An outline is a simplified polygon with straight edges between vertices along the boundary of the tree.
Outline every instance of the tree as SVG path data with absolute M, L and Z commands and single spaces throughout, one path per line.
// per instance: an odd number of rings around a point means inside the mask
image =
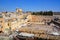
M 53 16 L 53 12 L 52 11 L 48 11 L 49 15 L 52 16 Z
M 46 12 L 48 11 L 43 12 L 41 11 L 39 12 L 33 12 L 32 15 L 40 15 L 49 16 L 53 16 L 53 12 L 51 11 Z

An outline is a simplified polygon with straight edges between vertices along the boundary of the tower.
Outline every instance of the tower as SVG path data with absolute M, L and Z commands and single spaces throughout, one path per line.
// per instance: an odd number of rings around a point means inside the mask
M 22 14 L 22 9 L 17 8 L 16 11 L 17 13 Z

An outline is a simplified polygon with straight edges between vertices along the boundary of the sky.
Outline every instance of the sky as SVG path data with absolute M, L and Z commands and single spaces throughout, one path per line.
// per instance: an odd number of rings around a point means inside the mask
M 7 12 L 12 12 L 16 11 L 16 8 L 19 8 L 23 10 L 24 11 L 55 11 L 60 12 L 60 0 L 0 0 L 0 12 L 9 11 Z

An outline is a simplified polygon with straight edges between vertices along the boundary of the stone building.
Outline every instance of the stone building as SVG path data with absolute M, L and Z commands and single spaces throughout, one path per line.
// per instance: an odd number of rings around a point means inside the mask
M 29 20 L 29 22 L 37 23 L 42 24 L 46 24 L 46 22 L 50 22 L 53 18 L 53 16 L 43 16 L 39 15 L 41 16 L 33 15 L 28 15 L 28 17 L 27 17 Z
M 2 14 L 0 14 L 0 31 L 2 31 L 4 27 L 4 19 Z
M 16 11 L 17 13 L 22 14 L 22 9 L 17 8 Z

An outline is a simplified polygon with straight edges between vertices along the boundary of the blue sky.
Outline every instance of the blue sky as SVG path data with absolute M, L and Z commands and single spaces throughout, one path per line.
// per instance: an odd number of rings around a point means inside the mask
M 16 11 L 16 8 L 20 8 L 24 10 L 22 11 L 50 11 L 48 10 L 56 11 L 60 11 L 60 0 L 0 0 L 0 12 L 7 11 L 12 12 Z

